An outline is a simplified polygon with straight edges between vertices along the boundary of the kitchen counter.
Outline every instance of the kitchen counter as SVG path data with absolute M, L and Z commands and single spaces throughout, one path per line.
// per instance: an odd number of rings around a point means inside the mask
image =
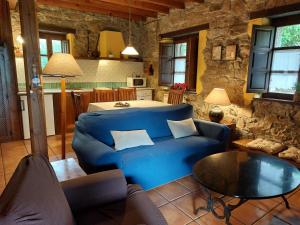
M 61 90 L 59 89 L 43 89 L 45 95 L 46 94 L 50 94 L 61 93 Z M 93 89 L 67 89 L 66 92 L 69 93 L 73 91 L 78 92 L 93 92 Z M 154 88 L 146 87 L 143 87 L 139 88 L 135 88 L 138 90 L 154 90 Z M 26 95 L 26 91 L 24 90 L 22 90 L 18 92 L 19 97 L 20 96 L 22 96 Z M 105 89 L 107 88 L 102 88 Z
M 61 90 L 59 89 L 43 89 L 44 94 L 50 94 L 61 93 Z M 92 89 L 67 89 L 66 92 L 69 93 L 73 91 L 80 92 L 91 92 L 94 90 Z M 26 95 L 26 91 L 24 90 L 20 91 L 18 93 L 19 96 Z

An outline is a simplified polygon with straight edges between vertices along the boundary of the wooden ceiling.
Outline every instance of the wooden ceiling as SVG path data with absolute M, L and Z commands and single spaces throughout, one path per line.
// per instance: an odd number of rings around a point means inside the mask
M 37 0 L 38 4 L 42 4 L 47 5 L 78 10 L 85 12 L 89 12 L 103 14 L 118 17 L 124 18 L 128 19 L 128 5 L 130 4 L 132 16 L 132 19 L 137 20 L 144 20 L 148 17 L 157 17 L 157 13 L 163 13 L 167 14 L 171 8 L 185 8 L 185 2 L 196 2 L 203 3 L 205 0 L 75 0 Z M 11 8 L 15 9 L 17 0 L 9 0 Z

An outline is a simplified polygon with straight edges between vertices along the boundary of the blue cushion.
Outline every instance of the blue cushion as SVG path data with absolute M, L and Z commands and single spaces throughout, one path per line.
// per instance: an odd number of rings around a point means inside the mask
M 153 146 L 144 146 L 127 149 L 119 152 L 121 160 L 120 168 L 124 171 L 125 176 L 133 183 L 138 183 L 146 190 L 177 179 L 190 174 L 193 166 L 198 160 L 208 155 L 223 151 L 223 148 L 218 140 L 213 139 L 201 136 L 192 136 L 176 139 L 169 137 L 154 139 L 155 145 Z
M 81 115 L 77 125 L 80 130 L 89 134 L 93 137 L 102 142 L 110 146 L 112 146 L 114 143 L 112 136 L 110 132 L 112 130 L 122 131 L 129 130 L 134 130 L 145 129 L 151 138 L 156 138 L 160 137 L 171 136 L 171 133 L 166 120 L 181 120 L 193 117 L 193 106 L 186 104 L 179 104 L 181 105 L 172 106 L 148 108 L 140 109 L 134 108 L 119 110 L 102 111 L 91 113 L 86 113 Z

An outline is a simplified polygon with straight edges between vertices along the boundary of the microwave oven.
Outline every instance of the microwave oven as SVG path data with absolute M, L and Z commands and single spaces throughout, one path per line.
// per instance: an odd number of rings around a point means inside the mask
M 127 77 L 127 87 L 146 87 L 146 78 L 144 77 Z

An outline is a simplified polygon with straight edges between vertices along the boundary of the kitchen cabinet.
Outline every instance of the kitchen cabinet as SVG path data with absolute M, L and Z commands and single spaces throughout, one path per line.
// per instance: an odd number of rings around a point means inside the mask
M 48 136 L 53 135 L 55 135 L 54 113 L 53 108 L 53 95 L 51 94 L 46 94 L 44 95 L 45 111 L 46 127 L 46 131 Z M 30 131 L 29 120 L 28 107 L 27 96 L 25 95 L 21 95 L 23 96 L 20 96 L 21 101 L 22 117 L 23 131 L 24 139 L 29 139 L 30 137 Z
M 137 96 L 137 100 L 153 100 L 153 89 L 147 88 L 137 88 L 136 91 Z

